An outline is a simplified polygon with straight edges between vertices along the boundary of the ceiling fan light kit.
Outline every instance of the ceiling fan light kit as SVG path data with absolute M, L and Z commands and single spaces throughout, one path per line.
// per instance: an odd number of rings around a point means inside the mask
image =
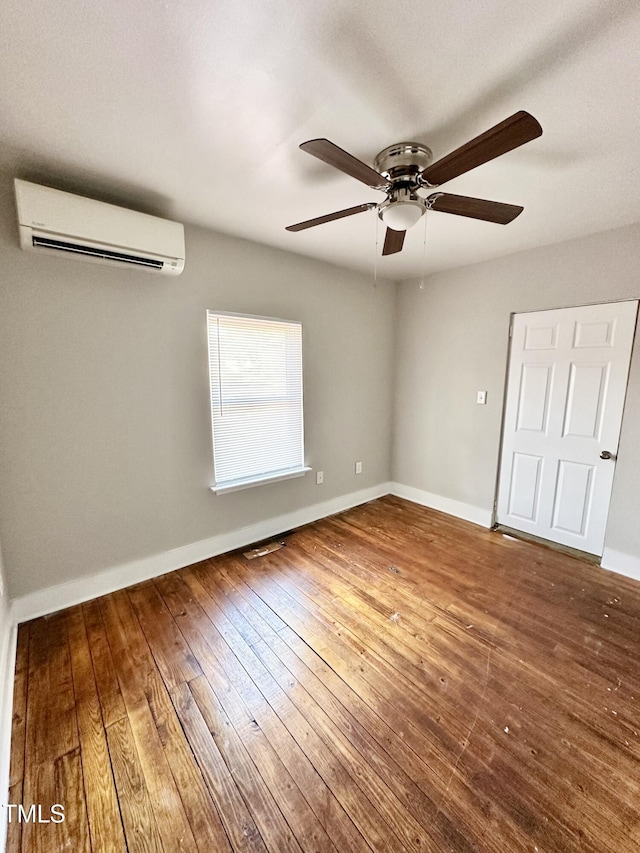
M 420 191 L 433 189 L 540 136 L 543 130 L 535 118 L 525 111 L 520 111 L 434 163 L 431 149 L 419 142 L 396 143 L 382 150 L 375 158 L 372 168 L 326 139 L 314 139 L 301 144 L 301 149 L 374 189 L 386 192 L 386 199 L 379 204 L 368 203 L 286 227 L 290 231 L 298 231 L 375 208 L 387 228 L 382 254 L 387 255 L 401 251 L 406 231 L 417 223 L 428 209 L 506 225 L 517 217 L 524 209 L 520 206 L 440 192 L 432 193 L 425 198 Z
M 418 222 L 426 210 L 425 200 L 420 198 L 410 188 L 401 188 L 390 192 L 388 198 L 378 206 L 378 217 L 390 228 L 400 231 L 407 230 Z

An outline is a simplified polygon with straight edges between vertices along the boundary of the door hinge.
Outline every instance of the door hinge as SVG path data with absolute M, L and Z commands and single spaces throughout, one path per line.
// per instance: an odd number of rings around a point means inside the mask
M 510 323 L 509 330 L 509 338 L 513 337 L 512 336 L 513 330 L 513 323 Z

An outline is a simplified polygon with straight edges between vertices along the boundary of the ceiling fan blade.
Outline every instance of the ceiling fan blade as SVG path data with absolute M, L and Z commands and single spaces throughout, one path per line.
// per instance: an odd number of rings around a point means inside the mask
M 525 208 L 520 206 L 452 194 L 437 193 L 426 199 L 429 209 L 441 212 L 453 214 L 500 224 L 507 224 L 514 220 Z
M 366 211 L 377 206 L 375 203 L 367 203 L 308 220 L 286 227 L 287 231 L 295 232 L 319 225 Z
M 424 170 L 422 177 L 429 185 L 438 186 L 534 139 L 542 135 L 542 128 L 536 119 L 525 111 L 520 111 L 505 120 L 434 163 Z
M 375 189 L 384 189 L 390 186 L 390 182 L 375 170 L 331 142 L 327 139 L 321 138 L 302 143 L 299 147 L 304 151 L 316 157 L 331 166 L 364 183 L 368 186 Z
M 397 253 L 401 251 L 403 247 L 406 231 L 397 231 L 387 227 L 382 254 L 384 256 Z

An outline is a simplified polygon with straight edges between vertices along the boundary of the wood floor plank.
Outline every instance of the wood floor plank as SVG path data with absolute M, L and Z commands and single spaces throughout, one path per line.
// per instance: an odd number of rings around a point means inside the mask
M 126 715 L 130 715 L 132 709 L 138 704 L 146 704 L 145 691 L 150 680 L 158 675 L 156 664 L 134 612 L 128 596 L 124 590 L 99 599 L 100 609 L 105 629 L 105 634 L 110 647 L 115 670 L 125 709 Z
M 217 797 L 218 791 L 208 788 L 192 752 L 183 728 L 183 721 L 177 714 L 164 686 L 156 679 L 149 689 L 147 696 L 152 714 L 170 767 L 184 806 L 185 812 L 199 849 L 204 852 L 214 850 L 224 853 L 231 850 L 231 844 L 225 828 L 229 831 L 236 850 L 247 850 L 262 849 L 254 842 L 255 830 L 246 820 L 242 825 L 241 834 L 236 841 L 233 834 L 237 826 L 235 820 L 227 821 L 227 811 L 222 809 Z M 230 799 L 225 801 L 225 806 L 230 809 Z M 217 809 L 211 796 L 216 797 Z
M 327 834 L 308 805 L 285 766 L 263 732 L 257 721 L 248 722 L 242 725 L 229 719 L 228 727 L 232 726 L 258 771 L 263 782 L 271 793 L 299 845 L 305 850 L 323 851 L 336 850 Z M 220 696 L 212 686 L 208 677 L 190 682 L 190 687 L 201 713 L 213 735 L 216 731 L 224 730 L 219 712 L 221 708 L 228 719 L 228 710 Z
M 243 592 L 249 602 L 262 618 L 273 630 L 278 631 L 286 627 L 285 621 L 281 619 L 275 611 L 271 608 L 249 587 L 244 587 Z M 231 578 L 235 577 L 239 569 L 245 567 L 246 561 L 242 557 L 238 557 L 234 555 L 228 555 L 225 559 L 209 561 L 209 564 L 219 568 Z
M 10 761 L 9 784 L 16 791 L 18 786 L 23 786 L 26 734 L 27 696 L 29 661 L 29 623 L 19 626 L 17 641 L 14 681 L 11 742 L 12 746 Z
M 149 581 L 129 588 L 128 593 L 135 612 L 148 644 L 164 682 L 169 689 L 202 675 L 202 670 L 189 649 L 177 626 L 153 583 Z
M 186 684 L 181 684 L 172 689 L 171 695 L 182 725 L 186 733 L 208 787 L 210 794 L 214 797 L 228 836 L 225 847 L 216 847 L 212 849 L 231 849 L 230 841 L 235 851 L 266 851 L 262 837 L 242 795 L 203 719 Z
M 166 853 L 157 825 L 151 800 L 147 789 L 128 718 L 127 716 L 111 724 L 106 730 L 109 748 L 119 799 L 129 853 Z
M 75 710 L 75 706 L 65 617 L 64 612 L 30 623 L 28 701 L 26 728 L 26 750 L 30 761 L 36 764 L 50 763 L 79 746 Z
M 66 804 L 65 824 L 13 824 L 9 836 L 9 853 L 56 853 L 63 850 L 246 853 L 389 853 L 638 853 L 640 842 L 640 584 L 551 549 L 513 539 L 389 495 L 286 534 L 283 548 L 250 562 L 240 552 L 223 555 L 21 627 L 18 642 L 10 797 L 23 803 Z
M 57 838 L 49 849 L 65 851 L 72 850 L 76 853 L 91 853 L 92 850 L 85 794 L 84 771 L 80 747 L 60 757 L 55 763 L 55 789 L 58 796 L 57 802 L 64 805 L 64 821 L 55 824 Z M 99 850 L 111 848 L 107 845 Z M 95 781 L 90 777 L 89 784 Z
M 126 710 L 120 689 L 110 648 L 103 622 L 98 599 L 82 604 L 82 609 L 92 661 L 105 728 L 126 716 Z
M 162 682 L 126 592 L 120 592 L 102 600 L 102 613 L 113 655 L 130 726 L 145 784 L 165 851 L 197 851 L 198 847 L 188 820 L 183 803 L 164 751 L 147 698 L 147 691 L 151 689 L 154 681 Z
M 234 569 L 233 556 L 226 561 L 209 561 L 209 571 L 215 583 L 225 596 L 227 601 L 232 605 L 231 612 L 241 614 L 244 625 L 249 625 L 254 633 L 247 641 L 250 646 L 255 640 L 255 636 L 259 639 L 275 634 L 286 626 L 280 619 L 277 627 L 273 627 L 256 608 L 252 599 L 253 591 L 245 587 L 239 573 Z
M 40 805 L 44 814 L 49 813 L 52 805 L 59 803 L 56 788 L 56 769 L 55 760 L 49 761 L 42 761 L 27 765 L 22 800 L 24 811 L 28 813 L 32 807 Z M 36 823 L 32 820 L 22 821 L 22 850 L 31 853 L 49 853 L 49 851 L 59 849 L 60 836 L 58 831 L 57 824 L 42 824 Z
M 22 850 L 29 853 L 50 853 L 54 851 L 73 850 L 79 853 L 90 853 L 91 849 L 84 791 L 80 749 L 76 748 L 52 761 L 45 761 L 28 769 L 23 800 L 25 811 L 34 807 L 36 817 L 22 823 Z M 51 821 L 51 810 L 54 805 L 62 805 L 64 810 L 64 821 Z
M 22 829 L 22 849 L 36 853 L 63 848 L 63 839 L 70 833 L 75 833 L 79 852 L 88 851 L 88 832 L 86 810 L 82 788 L 82 773 L 68 638 L 65 611 L 29 624 L 29 658 L 25 766 L 22 800 L 23 807 L 27 810 L 34 806 L 48 820 L 52 806 L 59 804 L 65 806 L 65 820 L 61 823 L 24 822 Z
M 80 606 L 67 611 L 67 620 L 72 672 L 78 725 L 86 806 L 93 849 L 111 853 L 126 853 L 126 846 L 98 695 L 94 677 L 83 614 Z
M 218 755 L 222 757 L 241 794 L 243 801 L 269 850 L 275 852 L 300 853 L 301 848 L 276 803 L 267 785 L 249 756 L 239 736 L 224 713 L 204 677 L 191 681 L 188 688 L 183 684 L 171 692 L 191 744 L 212 792 L 219 796 L 225 791 L 226 785 L 219 787 L 216 781 L 221 773 Z M 221 802 L 226 822 L 233 825 L 232 836 L 239 830 L 244 834 L 252 835 L 251 823 L 247 824 L 243 806 L 233 796 L 229 801 L 227 810 Z M 201 684 L 201 705 L 209 707 L 208 728 L 192 693 L 197 693 Z
M 9 793 L 8 804 L 19 804 L 23 802 L 23 784 L 25 767 L 26 725 L 28 690 L 29 650 L 29 623 L 19 626 L 17 639 L 16 658 L 14 681 L 9 782 Z M 21 824 L 12 814 L 12 820 L 8 823 L 7 842 L 7 853 L 19 853 L 21 848 L 22 830 Z
M 15 809 L 11 809 L 11 814 L 7 816 L 8 823 L 7 826 L 6 853 L 21 853 L 22 847 L 22 824 L 15 813 Z M 22 781 L 21 781 L 9 787 L 7 805 L 17 805 L 23 803 L 23 792 Z

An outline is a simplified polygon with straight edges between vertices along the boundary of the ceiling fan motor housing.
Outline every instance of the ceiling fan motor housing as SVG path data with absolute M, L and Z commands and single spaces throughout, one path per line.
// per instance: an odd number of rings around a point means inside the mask
M 408 229 L 421 218 L 427 207 L 423 198 L 416 193 L 421 186 L 418 178 L 432 160 L 432 151 L 421 143 L 413 142 L 400 142 L 383 149 L 374 160 L 374 168 L 393 184 L 387 193 L 387 199 L 379 205 L 378 214 L 387 227 L 400 231 Z
M 408 181 L 417 184 L 417 176 L 429 166 L 433 158 L 431 150 L 423 144 L 415 142 L 401 142 L 389 146 L 381 151 L 374 160 L 374 169 L 393 183 L 397 181 Z

